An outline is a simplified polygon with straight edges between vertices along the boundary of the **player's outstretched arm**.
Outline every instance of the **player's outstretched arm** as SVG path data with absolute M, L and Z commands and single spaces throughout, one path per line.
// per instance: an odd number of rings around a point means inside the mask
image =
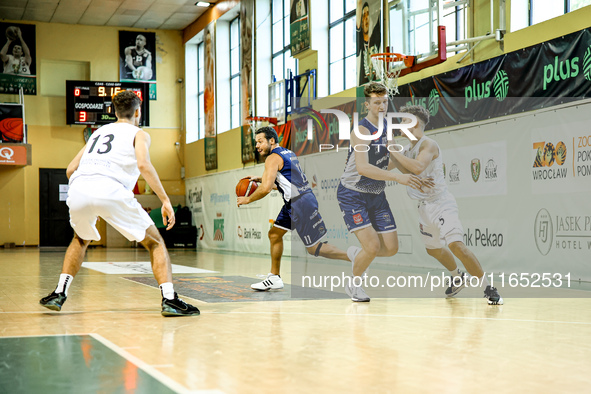
M 135 140 L 135 151 L 138 168 L 141 174 L 149 186 L 155 193 L 163 204 L 162 209 L 163 222 L 167 224 L 167 230 L 171 229 L 175 223 L 175 217 L 173 208 L 155 169 L 150 160 L 149 151 L 151 140 L 149 135 L 141 129 L 136 135 Z
M 131 47 L 126 47 L 124 52 L 125 56 L 125 62 L 127 66 L 131 71 L 135 71 L 136 69 L 134 65 L 133 66 L 133 61 L 131 53 L 133 46 L 129 46 Z
M 79 166 L 81 158 L 85 150 L 86 146 L 86 144 L 77 154 L 73 160 L 71 161 L 67 167 L 66 174 L 68 179 L 69 179 Z
M 17 28 L 18 39 L 20 40 L 24 55 L 25 55 L 25 61 L 28 66 L 30 66 L 32 62 L 32 60 L 30 50 L 23 38 L 22 36 L 22 32 L 20 28 Z
M 250 203 L 261 199 L 268 195 L 274 187 L 274 181 L 276 178 L 277 173 L 283 164 L 283 161 L 279 155 L 272 153 L 265 161 L 265 169 L 261 178 L 261 182 L 253 194 L 247 197 L 237 197 L 237 206 Z
M 9 38 L 7 38 L 7 41 L 3 48 L 0 51 L 0 58 L 2 61 L 4 63 L 8 61 L 8 57 L 7 53 L 10 46 L 13 41 Z
M 426 141 L 420 146 L 419 153 L 416 159 L 409 158 L 398 152 L 391 153 L 392 157 L 404 168 L 409 172 L 416 175 L 420 175 L 439 154 L 437 146 L 431 141 Z

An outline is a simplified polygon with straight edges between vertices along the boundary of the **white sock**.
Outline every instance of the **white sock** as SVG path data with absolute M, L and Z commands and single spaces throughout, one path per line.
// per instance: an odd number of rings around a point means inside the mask
M 170 300 L 174 299 L 174 290 L 173 283 L 171 282 L 166 282 L 164 283 L 163 283 L 159 286 L 161 290 L 163 298 L 169 299 Z
M 490 285 L 490 284 L 486 275 L 482 275 L 484 276 L 478 279 L 481 281 L 481 287 L 485 289 L 486 289 L 486 287 Z
M 459 277 L 461 274 L 459 270 L 460 269 L 456 267 L 456 269 L 454 270 L 449 270 L 450 274 L 454 277 Z
M 60 276 L 58 284 L 55 290 L 56 293 L 64 293 L 67 297 L 68 291 L 68 290 L 74 278 L 73 276 L 68 274 L 62 273 Z

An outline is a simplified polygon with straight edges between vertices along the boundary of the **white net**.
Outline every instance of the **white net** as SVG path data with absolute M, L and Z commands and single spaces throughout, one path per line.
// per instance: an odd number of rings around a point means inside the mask
M 378 54 L 373 56 L 372 57 L 372 64 L 378 78 L 386 87 L 390 96 L 399 94 L 398 85 L 398 79 L 402 70 L 404 67 L 404 60 L 393 54 Z

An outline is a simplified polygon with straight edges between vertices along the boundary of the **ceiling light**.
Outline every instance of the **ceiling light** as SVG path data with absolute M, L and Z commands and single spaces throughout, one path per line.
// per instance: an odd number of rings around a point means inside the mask
M 199 1 L 195 3 L 196 6 L 203 7 L 209 7 L 211 4 L 209 2 Z

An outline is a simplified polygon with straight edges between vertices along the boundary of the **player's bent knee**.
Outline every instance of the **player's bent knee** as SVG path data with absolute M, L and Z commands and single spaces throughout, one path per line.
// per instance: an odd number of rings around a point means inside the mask
M 426 248 L 427 253 L 431 256 L 435 258 L 441 257 L 440 256 L 442 252 L 442 248 L 434 249 Z
M 459 241 L 455 241 L 448 244 L 449 249 L 455 254 L 458 253 L 464 253 L 467 251 L 467 247 L 466 246 L 463 242 Z
M 146 231 L 145 238 L 140 242 L 145 248 L 149 250 L 154 247 L 160 245 L 164 245 L 164 241 L 162 237 L 156 227 L 152 225 Z

